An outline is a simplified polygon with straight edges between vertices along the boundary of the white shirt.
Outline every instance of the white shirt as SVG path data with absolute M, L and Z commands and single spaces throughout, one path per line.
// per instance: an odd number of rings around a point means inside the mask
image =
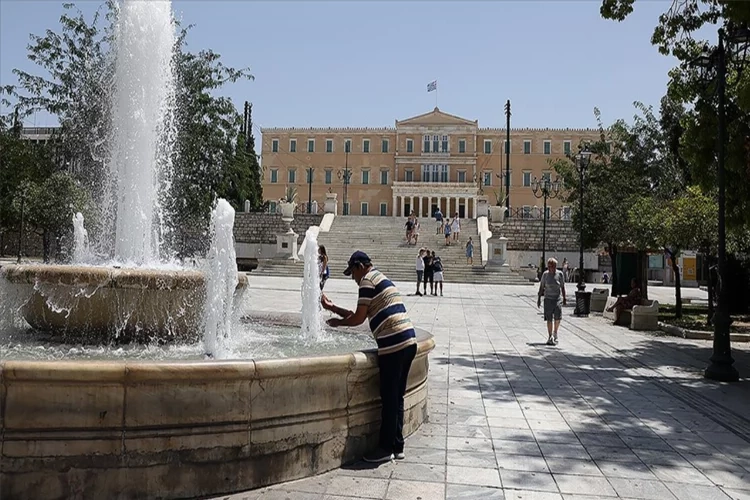
M 416 258 L 416 270 L 419 271 L 424 271 L 425 267 L 424 261 L 422 257 L 418 255 Z

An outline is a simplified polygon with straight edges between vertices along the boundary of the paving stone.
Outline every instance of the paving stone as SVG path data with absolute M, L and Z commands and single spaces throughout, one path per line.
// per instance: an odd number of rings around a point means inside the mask
M 602 472 L 599 469 L 594 461 L 586 460 L 581 460 L 565 458 L 548 458 L 545 460 L 550 471 L 555 474 L 565 474 L 585 476 L 603 476 Z
M 461 450 L 484 451 L 493 451 L 492 439 L 478 438 L 456 437 L 449 436 L 447 439 L 447 450 Z
M 621 462 L 602 460 L 596 460 L 596 464 L 605 477 L 612 477 L 638 479 L 655 480 L 658 478 L 652 472 L 650 468 L 641 462 Z
M 461 484 L 494 487 L 501 488 L 500 476 L 498 470 L 493 468 L 465 467 L 447 465 L 447 483 Z
M 502 489 L 477 486 L 458 485 L 454 484 L 448 484 L 446 490 L 446 500 L 503 500 L 509 498 L 504 494 Z
M 722 491 L 719 487 L 711 485 L 709 486 L 704 485 L 686 484 L 670 482 L 666 482 L 664 483 L 667 487 L 678 500 L 729 500 L 731 497 Z
M 500 471 L 507 470 L 548 473 L 549 469 L 547 463 L 543 457 L 539 456 L 513 455 L 498 455 L 496 461 Z
M 656 477 L 662 481 L 667 482 L 673 482 L 686 484 L 705 485 L 712 485 L 712 482 L 708 478 L 693 467 L 676 467 L 665 465 L 652 465 L 650 468 Z
M 543 492 L 526 490 L 517 490 L 505 489 L 505 500 L 563 500 L 563 497 L 557 493 Z
M 504 470 L 500 470 L 500 476 L 505 490 L 511 489 L 555 492 L 559 491 L 552 475 L 546 472 L 535 472 Z
M 456 450 L 448 450 L 447 455 L 447 464 L 451 465 L 468 467 L 497 468 L 497 461 L 495 453 L 490 451 Z
M 326 494 L 349 496 L 357 498 L 383 498 L 386 492 L 388 484 L 388 480 L 384 479 L 364 478 L 341 476 L 337 476 L 332 478 L 327 487 Z
M 627 498 L 635 498 L 647 500 L 672 500 L 676 498 L 663 483 L 659 481 L 654 481 L 637 479 L 615 478 L 608 478 L 609 482 L 619 496 Z
M 398 462 L 390 477 L 393 479 L 408 480 L 417 480 L 431 482 L 436 482 L 445 483 L 445 465 L 434 465 L 409 463 L 409 464 Z
M 444 500 L 446 496 L 445 493 L 445 486 L 443 482 L 438 483 L 434 483 L 423 481 L 405 481 L 394 479 L 389 482 L 386 500 Z
M 596 496 L 599 497 L 615 497 L 618 495 L 605 477 L 594 477 L 588 476 L 584 477 L 575 475 L 560 474 L 554 473 L 554 478 L 560 491 L 564 493 Z

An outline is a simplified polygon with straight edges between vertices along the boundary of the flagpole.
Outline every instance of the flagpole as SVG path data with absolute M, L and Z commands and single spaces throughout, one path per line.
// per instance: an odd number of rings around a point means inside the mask
M 437 109 L 438 105 L 438 89 L 436 84 L 435 93 L 435 106 Z M 434 81 L 437 82 L 437 80 Z

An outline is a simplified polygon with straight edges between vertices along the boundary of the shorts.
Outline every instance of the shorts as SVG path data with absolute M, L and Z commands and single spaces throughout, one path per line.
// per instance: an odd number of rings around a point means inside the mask
M 544 320 L 547 322 L 555 320 L 556 321 L 560 321 L 562 317 L 562 298 L 555 299 L 551 299 L 543 298 L 544 316 Z
M 434 273 L 434 281 L 437 282 L 443 282 L 443 272 L 441 271 Z
M 418 283 L 422 281 L 423 280 L 423 276 L 424 272 L 425 271 L 419 270 L 416 271 L 417 275 L 417 281 Z
M 434 273 L 432 272 L 425 272 L 424 275 L 424 281 L 425 285 L 428 281 L 431 283 L 433 283 L 434 277 Z

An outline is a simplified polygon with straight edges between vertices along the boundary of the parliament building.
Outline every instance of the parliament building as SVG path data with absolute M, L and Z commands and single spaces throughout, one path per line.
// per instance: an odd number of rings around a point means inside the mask
M 289 186 L 297 187 L 297 203 L 306 208 L 310 186 L 313 199 L 321 211 L 327 193 L 337 193 L 340 214 L 402 217 L 414 210 L 420 217 L 432 216 L 438 207 L 446 214 L 477 218 L 477 198 L 484 197 L 491 206 L 505 197 L 506 151 L 510 152 L 510 213 L 526 217 L 538 216 L 543 201 L 535 196 L 532 187 L 534 180 L 548 176 L 555 179 L 550 162 L 577 150 L 582 141 L 597 141 L 599 133 L 593 129 L 511 129 L 509 145 L 506 141 L 506 130 L 502 128 L 481 128 L 477 122 L 449 114 L 436 108 L 431 112 L 396 122 L 394 127 L 376 128 L 262 128 L 263 194 L 273 208 Z M 570 210 L 560 199 L 549 199 L 548 207 L 565 218 Z

